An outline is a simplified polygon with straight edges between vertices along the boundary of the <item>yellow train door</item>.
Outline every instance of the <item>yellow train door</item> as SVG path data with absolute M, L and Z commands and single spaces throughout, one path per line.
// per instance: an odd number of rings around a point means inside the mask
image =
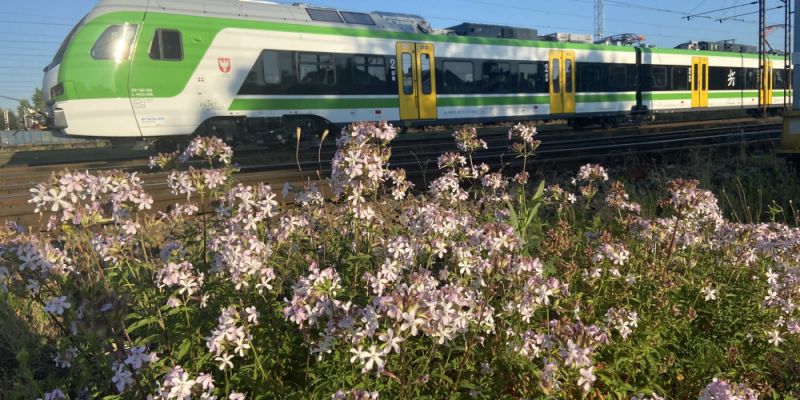
M 398 88 L 400 112 L 400 120 L 412 120 L 419 119 L 428 120 L 437 118 L 437 107 L 435 73 L 434 45 L 426 43 L 417 43 L 400 42 L 396 43 L 397 63 L 399 71 Z
M 691 81 L 692 95 L 692 108 L 704 108 L 708 107 L 708 57 L 692 57 Z
M 575 70 L 575 60 L 574 51 L 568 50 L 550 50 L 549 64 L 548 67 L 549 71 L 550 114 L 575 113 L 575 89 L 576 85 Z
M 764 84 L 760 89 L 761 104 L 767 105 L 772 104 L 773 96 L 773 62 L 768 60 L 764 60 L 764 65 L 762 77 Z

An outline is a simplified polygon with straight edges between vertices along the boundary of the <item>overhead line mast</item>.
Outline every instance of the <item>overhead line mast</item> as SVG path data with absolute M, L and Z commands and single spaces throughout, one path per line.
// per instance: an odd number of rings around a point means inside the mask
M 603 0 L 595 0 L 595 32 L 594 39 L 597 44 L 603 40 L 604 31 L 603 22 L 604 18 L 603 11 Z

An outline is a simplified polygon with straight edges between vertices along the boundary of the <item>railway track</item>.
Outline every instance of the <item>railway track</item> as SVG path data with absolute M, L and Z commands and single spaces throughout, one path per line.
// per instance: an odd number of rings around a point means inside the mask
M 562 135 L 555 131 L 545 131 L 538 136 L 543 143 L 536 152 L 534 163 L 547 163 L 601 161 L 610 157 L 626 157 L 645 153 L 682 151 L 687 149 L 760 143 L 776 141 L 780 137 L 781 125 L 776 123 L 737 123 L 732 125 L 699 128 L 695 127 L 669 131 L 656 129 L 651 133 L 621 132 L 597 134 L 597 132 L 578 132 Z M 147 192 L 154 197 L 154 209 L 162 210 L 180 200 L 180 196 L 173 195 L 166 184 L 167 172 L 151 172 L 144 159 L 133 159 L 110 162 L 60 163 L 47 165 L 21 166 L 0 169 L 0 220 L 14 220 L 27 225 L 36 224 L 40 219 L 33 214 L 33 207 L 27 202 L 30 197 L 29 189 L 48 178 L 53 171 L 65 169 L 92 171 L 114 169 L 140 172 Z M 319 160 L 315 150 L 313 156 L 293 161 L 293 154 L 280 162 L 264 162 L 275 156 L 246 151 L 235 160 L 240 164 L 239 171 L 234 178 L 239 182 L 250 184 L 263 182 L 278 188 L 287 182 L 296 186 L 308 181 L 329 176 L 331 159 L 334 149 L 323 145 Z M 406 168 L 411 179 L 424 180 L 436 174 L 437 158 L 444 152 L 457 149 L 449 134 L 399 139 L 392 144 L 391 168 Z M 516 168 L 520 163 L 508 149 L 507 127 L 483 129 L 478 135 L 488 143 L 488 149 L 477 152 L 473 157 L 474 162 L 484 162 L 495 168 Z

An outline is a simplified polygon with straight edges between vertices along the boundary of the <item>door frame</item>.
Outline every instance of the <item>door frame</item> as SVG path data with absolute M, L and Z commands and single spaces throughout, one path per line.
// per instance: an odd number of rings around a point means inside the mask
M 573 50 L 550 50 L 548 64 L 548 83 L 550 98 L 550 114 L 563 114 L 576 112 L 576 70 L 575 55 Z
M 708 57 L 692 57 L 692 66 L 690 70 L 691 78 L 690 84 L 691 86 L 691 104 L 692 108 L 708 108 L 708 100 L 709 68 Z
M 396 42 L 396 58 L 399 106 L 401 120 L 434 120 L 438 118 L 437 105 L 435 62 L 435 49 L 433 44 L 429 43 L 403 42 Z

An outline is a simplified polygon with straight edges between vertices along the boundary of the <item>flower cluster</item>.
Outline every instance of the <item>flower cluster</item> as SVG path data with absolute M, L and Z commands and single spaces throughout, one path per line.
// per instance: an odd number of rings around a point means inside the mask
M 148 210 L 152 207 L 153 198 L 143 190 L 143 182 L 137 173 L 129 173 L 118 171 L 108 171 L 96 173 L 63 171 L 52 175 L 48 183 L 41 183 L 31 189 L 32 197 L 28 202 L 34 204 L 36 213 L 52 212 L 57 222 L 78 225 L 89 225 L 108 219 L 119 221 L 130 219 L 132 212 Z
M 700 396 L 700 400 L 757 400 L 759 395 L 757 391 L 749 388 L 746 385 L 734 383 L 732 384 L 723 379 L 714 378 L 713 381 L 706 386 Z

